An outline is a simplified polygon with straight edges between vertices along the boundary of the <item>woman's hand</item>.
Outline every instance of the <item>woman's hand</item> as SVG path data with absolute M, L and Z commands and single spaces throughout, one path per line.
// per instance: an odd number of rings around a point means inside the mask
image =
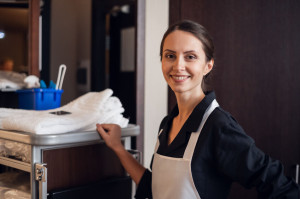
M 117 149 L 122 149 L 124 148 L 121 142 L 121 129 L 119 125 L 113 124 L 96 124 L 97 130 L 100 135 L 105 142 L 108 147 L 115 151 L 119 150 Z
M 135 182 L 137 184 L 139 184 L 140 180 L 142 177 L 146 169 L 134 158 L 133 157 L 130 153 L 126 150 L 121 142 L 121 130 L 120 126 L 113 124 L 96 124 L 97 128 L 97 130 L 107 145 L 109 147 L 114 151 L 119 158 L 123 166 Z

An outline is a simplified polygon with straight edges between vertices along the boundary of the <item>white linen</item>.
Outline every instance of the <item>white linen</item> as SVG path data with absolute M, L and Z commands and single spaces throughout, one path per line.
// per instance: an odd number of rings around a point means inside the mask
M 90 92 L 74 100 L 66 105 L 59 108 L 44 111 L 26 110 L 4 108 L 0 108 L 0 128 L 8 130 L 15 130 L 40 134 L 51 134 L 64 133 L 77 130 L 87 131 L 90 130 L 95 130 L 95 123 L 112 123 L 120 125 L 123 128 L 127 126 L 129 121 L 126 117 L 125 119 L 122 114 L 124 110 L 120 101 L 117 97 L 112 96 L 113 92 L 110 88 L 100 92 Z M 61 115 L 49 114 L 55 111 L 64 111 L 71 112 L 71 114 Z
M 9 71 L 0 71 L 0 89 L 20 89 L 24 87 L 25 87 L 24 79 L 26 78 L 26 75 L 22 73 L 20 73 Z
M 40 88 L 40 81 L 38 77 L 34 75 L 31 75 L 27 76 L 24 80 L 24 82 L 26 86 L 26 88 Z
M 8 140 L 2 139 L 0 139 L 0 156 L 7 157 L 12 156 L 24 162 L 30 163 L 31 159 L 31 146 L 27 144 L 22 143 Z

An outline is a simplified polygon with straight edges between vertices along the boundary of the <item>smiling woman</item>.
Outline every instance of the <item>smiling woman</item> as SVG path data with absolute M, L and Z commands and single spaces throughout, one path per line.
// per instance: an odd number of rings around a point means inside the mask
M 204 92 L 201 86 L 204 77 L 212 70 L 214 62 L 213 51 L 213 44 L 208 33 L 204 27 L 192 21 L 184 20 L 170 26 L 165 34 L 161 43 L 162 70 L 166 81 L 176 95 L 177 104 L 171 112 L 162 120 L 157 138 L 157 142 L 151 165 L 151 171 L 138 164 L 125 150 L 119 139 L 120 131 L 118 127 L 112 124 L 97 125 L 97 129 L 109 147 L 116 152 L 124 167 L 138 185 L 136 198 L 170 198 L 181 199 L 185 198 L 194 199 L 210 199 L 227 198 L 233 182 L 237 182 L 247 188 L 256 187 L 258 194 L 258 198 L 287 198 L 294 199 L 299 198 L 300 191 L 298 185 L 291 179 L 285 176 L 283 172 L 283 165 L 278 160 L 274 160 L 259 149 L 252 138 L 245 133 L 243 129 L 233 117 L 218 105 L 214 91 Z

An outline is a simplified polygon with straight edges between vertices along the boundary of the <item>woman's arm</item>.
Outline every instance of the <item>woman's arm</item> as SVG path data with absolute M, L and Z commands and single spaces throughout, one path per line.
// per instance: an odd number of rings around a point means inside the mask
M 274 160 L 257 148 L 253 139 L 246 135 L 242 129 L 236 123 L 223 128 L 218 134 L 220 136 L 216 136 L 216 158 L 219 171 L 228 176 L 235 181 L 237 181 L 245 187 L 250 188 L 255 186 L 258 192 L 258 198 L 289 198 L 294 199 L 299 198 L 299 188 L 294 181 L 285 176 L 283 170 L 283 165 L 278 160 Z
M 97 124 L 97 130 L 109 148 L 111 148 L 116 154 L 120 160 L 122 165 L 129 174 L 136 184 L 140 184 L 139 183 L 146 169 L 140 164 L 139 164 L 137 160 L 133 158 L 133 156 L 126 150 L 121 142 L 121 130 L 120 126 L 113 124 Z

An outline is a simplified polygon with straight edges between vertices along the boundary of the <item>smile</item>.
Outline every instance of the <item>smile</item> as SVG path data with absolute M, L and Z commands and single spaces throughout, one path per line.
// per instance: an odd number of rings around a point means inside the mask
M 172 78 L 176 81 L 181 81 L 185 80 L 189 78 L 189 76 L 175 76 L 171 75 L 171 79 Z

